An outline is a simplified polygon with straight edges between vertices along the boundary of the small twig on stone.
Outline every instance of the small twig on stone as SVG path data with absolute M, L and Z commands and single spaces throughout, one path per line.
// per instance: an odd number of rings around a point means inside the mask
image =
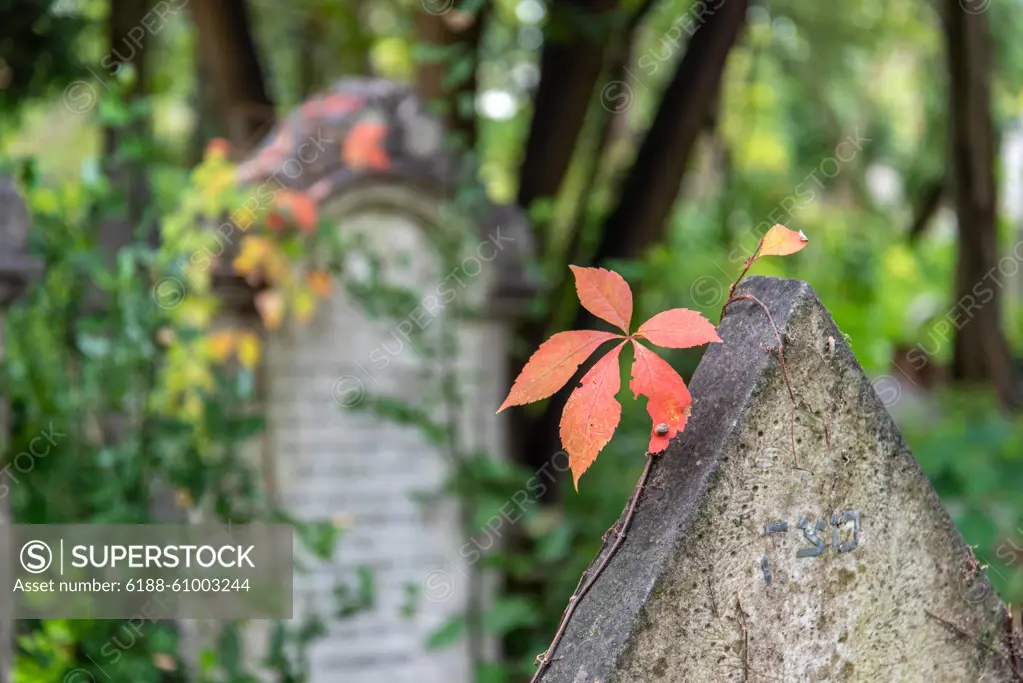
M 756 260 L 763 245 L 763 236 L 759 241 L 754 251 L 745 262 L 743 270 L 735 281 L 730 285 L 725 304 L 723 305 L 719 319 L 724 317 L 725 310 L 734 297 L 735 290 L 742 280 L 745 277 L 752 265 Z
M 830 414 L 825 411 L 825 421 L 824 428 L 826 440 L 826 444 L 828 452 L 831 452 L 830 422 Z
M 749 674 L 748 651 L 749 635 L 745 620 L 746 614 L 742 606 L 741 599 L 741 593 L 737 591 L 737 605 L 739 624 L 744 636 L 743 659 L 743 682 L 748 681 Z
M 1013 662 L 1013 658 L 1004 654 L 997 649 L 987 644 L 964 630 L 956 624 L 930 611 L 925 609 L 925 614 L 940 623 L 956 635 L 964 639 L 971 641 L 978 647 L 988 651 L 1008 664 L 1015 680 L 1023 682 L 1023 673 L 1017 665 Z
M 622 523 L 621 529 L 613 545 L 593 572 L 588 569 L 584 571 L 576 590 L 569 600 L 569 604 L 563 614 L 560 624 L 551 644 L 545 652 L 537 657 L 539 661 L 539 667 L 529 682 L 535 683 L 549 664 L 554 660 L 553 656 L 558 645 L 576 608 L 600 575 L 623 542 L 632 520 L 641 493 L 644 488 L 651 469 L 653 458 L 652 453 L 647 453 L 646 465 L 632 495 L 625 518 Z M 605 534 L 604 543 L 598 553 L 597 558 L 606 546 L 607 533 Z M 610 530 L 614 530 L 618 523 L 616 522 Z M 582 580 L 589 575 L 584 585 Z
M 719 618 L 717 607 L 715 594 L 712 579 L 713 571 L 713 567 L 711 564 L 708 568 L 707 582 L 710 601 L 711 614 L 715 618 Z
M 751 294 L 744 294 L 736 296 L 731 296 L 726 302 L 722 310 L 722 318 L 728 305 L 738 300 L 752 300 L 762 308 L 766 314 L 777 339 L 777 351 L 792 404 L 790 423 L 791 445 L 795 469 L 803 471 L 810 471 L 804 468 L 800 467 L 796 450 L 795 423 L 797 400 L 785 362 L 783 344 L 781 336 L 769 310 L 758 298 Z

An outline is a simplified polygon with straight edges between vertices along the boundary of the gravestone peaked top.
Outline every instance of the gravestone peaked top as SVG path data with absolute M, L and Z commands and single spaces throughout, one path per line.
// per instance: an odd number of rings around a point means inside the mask
M 383 205 L 421 214 L 422 223 L 438 223 L 436 203 L 451 197 L 459 181 L 471 180 L 472 169 L 467 160 L 452 153 L 439 119 L 427 112 L 412 87 L 381 78 L 344 78 L 327 91 L 311 97 L 275 127 L 264 143 L 238 169 L 237 180 L 245 185 L 304 192 L 318 205 L 330 205 L 331 214 L 349 214 Z M 536 291 L 536 282 L 529 277 L 524 266 L 534 247 L 524 214 L 512 205 L 497 206 L 482 200 L 467 217 L 480 237 L 496 240 L 500 247 L 496 257 L 498 275 L 492 298 L 492 311 L 519 313 L 523 301 Z M 260 191 L 255 194 L 257 203 L 270 194 Z
M 822 303 L 806 283 L 751 276 L 738 291 L 754 295 L 769 308 L 784 342 L 784 360 L 799 407 L 795 412 L 776 349 L 778 343 L 764 310 L 750 299 L 731 303 L 720 327 L 721 344 L 711 344 L 692 381 L 694 408 L 686 431 L 655 462 L 623 544 L 577 608 L 541 682 L 546 683 L 670 683 L 716 681 L 1012 681 L 1004 609 L 930 485 Z M 793 442 L 803 469 L 793 467 Z

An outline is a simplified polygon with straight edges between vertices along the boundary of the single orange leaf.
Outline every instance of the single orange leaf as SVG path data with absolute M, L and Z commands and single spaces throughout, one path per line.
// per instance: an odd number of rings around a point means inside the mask
M 528 361 L 514 383 L 508 396 L 497 412 L 499 413 L 508 407 L 539 401 L 552 395 L 564 386 L 576 372 L 579 366 L 601 344 L 609 340 L 622 337 L 613 333 L 589 330 L 579 330 L 557 333 L 541 345 Z
M 628 334 L 633 310 L 633 298 L 628 284 L 618 273 L 601 268 L 585 268 L 569 265 L 575 276 L 577 293 L 580 301 L 584 308 L 594 315 L 618 327 Z
M 765 235 L 758 256 L 783 256 L 795 253 L 803 249 L 809 241 L 802 231 L 796 232 L 788 229 L 780 224 L 775 224 Z
M 277 207 L 285 210 L 293 219 L 295 224 L 305 232 L 310 232 L 315 229 L 317 221 L 317 212 L 315 203 L 306 193 L 280 190 L 276 193 L 275 200 Z
M 598 454 L 610 440 L 620 421 L 622 409 L 615 397 L 620 388 L 619 356 L 624 343 L 623 341 L 593 366 L 584 376 L 579 387 L 574 390 L 566 403 L 560 422 L 560 435 L 563 446 L 568 455 L 576 491 L 581 476 L 595 460 Z
M 385 123 L 371 122 L 365 122 L 354 125 L 343 141 L 341 156 L 345 164 L 354 169 L 368 168 L 375 170 L 387 170 L 390 166 L 390 159 L 384 144 L 388 133 L 388 127 Z
M 637 399 L 641 395 L 648 396 L 647 409 L 653 422 L 648 452 L 652 454 L 664 451 L 672 438 L 684 430 L 691 408 L 692 398 L 684 382 L 671 366 L 652 351 L 633 340 L 635 355 L 630 384 L 630 388 Z
M 645 338 L 657 346 L 668 348 L 686 348 L 721 341 L 714 326 L 698 312 L 682 308 L 666 310 L 652 317 L 640 326 L 635 336 Z

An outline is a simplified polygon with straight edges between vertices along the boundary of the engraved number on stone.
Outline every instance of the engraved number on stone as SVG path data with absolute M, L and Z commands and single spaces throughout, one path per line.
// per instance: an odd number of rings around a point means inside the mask
M 838 514 L 832 515 L 831 522 L 834 528 L 833 533 L 833 546 L 837 548 L 840 553 L 848 552 L 855 549 L 858 545 L 860 529 L 860 518 L 859 511 L 853 510 Z M 848 542 L 840 544 L 840 526 L 852 522 L 852 537 Z
M 802 530 L 805 540 L 815 546 L 811 548 L 803 548 L 797 551 L 797 556 L 799 558 L 820 556 L 824 550 L 824 542 L 816 533 L 824 531 L 826 524 L 826 520 L 818 520 L 815 526 L 811 527 L 807 518 L 804 517 L 799 520 L 798 527 Z

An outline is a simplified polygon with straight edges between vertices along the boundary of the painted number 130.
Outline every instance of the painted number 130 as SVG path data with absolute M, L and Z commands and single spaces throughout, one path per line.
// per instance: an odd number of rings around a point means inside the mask
M 833 514 L 830 521 L 833 528 L 833 540 L 832 545 L 841 553 L 850 552 L 858 546 L 860 530 L 860 513 L 856 510 L 851 510 Z M 796 553 L 797 558 L 817 557 L 824 553 L 825 543 L 819 534 L 825 531 L 828 523 L 823 519 L 817 520 L 816 524 L 810 525 L 808 518 L 802 517 L 796 527 L 801 529 L 804 540 L 812 546 L 799 549 Z M 783 521 L 768 523 L 765 528 L 765 533 L 782 533 L 788 531 L 788 523 Z M 852 534 L 851 539 L 844 543 L 840 543 L 839 527 L 848 523 L 852 523 Z

